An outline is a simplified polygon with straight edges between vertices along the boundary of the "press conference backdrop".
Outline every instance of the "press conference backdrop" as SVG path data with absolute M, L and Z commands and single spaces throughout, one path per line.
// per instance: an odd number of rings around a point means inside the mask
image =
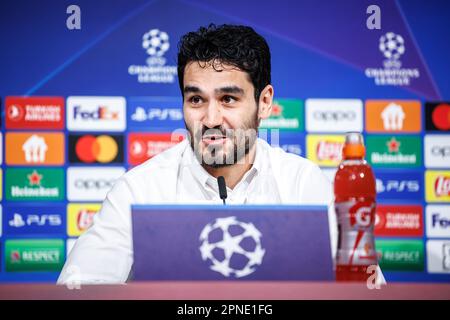
M 0 281 L 55 281 L 74 242 L 90 225 L 106 194 L 116 179 L 127 170 L 164 150 L 183 138 L 182 104 L 176 76 L 177 41 L 185 33 L 212 22 L 250 25 L 267 39 L 272 51 L 272 73 L 276 99 L 271 118 L 262 123 L 262 129 L 280 129 L 279 145 L 287 151 L 309 158 L 320 166 L 329 178 L 333 179 L 346 131 L 362 131 L 365 137 L 368 161 L 374 168 L 377 180 L 376 246 L 387 281 L 415 281 L 450 282 L 450 108 L 449 53 L 450 7 L 448 1 L 251 1 L 149 0 L 91 1 L 15 1 L 1 1 L 0 18 L 0 92 L 2 109 L 1 130 L 1 177 Z M 261 130 L 261 135 L 276 144 L 269 131 Z

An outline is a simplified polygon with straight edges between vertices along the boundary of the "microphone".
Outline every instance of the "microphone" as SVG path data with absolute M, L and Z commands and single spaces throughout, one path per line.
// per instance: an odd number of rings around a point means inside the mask
M 226 204 L 225 200 L 227 197 L 227 192 L 225 180 L 223 176 L 220 176 L 217 178 L 218 184 L 220 198 L 224 201 L 223 202 L 224 206 Z

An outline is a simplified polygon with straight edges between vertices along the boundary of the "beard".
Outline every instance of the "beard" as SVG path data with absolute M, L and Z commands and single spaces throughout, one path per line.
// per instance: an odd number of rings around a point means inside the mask
M 251 117 L 244 122 L 240 128 L 234 129 L 227 129 L 222 126 L 217 126 L 213 128 L 206 127 L 199 122 L 194 124 L 194 128 L 190 128 L 185 121 L 185 125 L 189 133 L 188 138 L 193 151 L 200 164 L 207 167 L 215 169 L 245 162 L 245 157 L 249 152 L 255 143 L 258 135 L 259 120 L 257 116 L 257 111 Z M 220 143 L 204 146 L 203 138 L 207 136 L 220 136 L 225 139 L 224 143 Z

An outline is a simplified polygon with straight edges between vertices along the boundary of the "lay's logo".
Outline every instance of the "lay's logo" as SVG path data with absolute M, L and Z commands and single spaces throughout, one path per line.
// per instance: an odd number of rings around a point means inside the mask
M 426 179 L 426 200 L 429 202 L 450 202 L 450 171 L 426 171 L 425 175 Z
M 307 135 L 307 158 L 316 163 L 320 166 L 337 166 L 341 162 L 342 156 L 342 149 L 344 145 L 345 140 L 345 136 L 341 135 Z

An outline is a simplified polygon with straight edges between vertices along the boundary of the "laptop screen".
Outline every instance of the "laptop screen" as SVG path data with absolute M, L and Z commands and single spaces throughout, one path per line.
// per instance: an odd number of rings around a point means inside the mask
M 134 260 L 132 280 L 308 280 L 315 281 L 334 280 L 333 267 L 328 222 L 328 215 L 326 206 L 254 206 L 166 205 L 132 206 Z

